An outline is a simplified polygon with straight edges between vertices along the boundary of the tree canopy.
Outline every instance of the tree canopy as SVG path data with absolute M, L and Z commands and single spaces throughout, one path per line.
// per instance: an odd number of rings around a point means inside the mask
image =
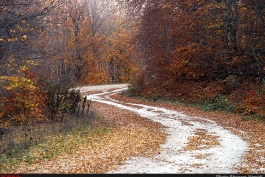
M 264 115 L 265 85 L 264 71 L 265 65 L 265 14 L 265 4 L 260 0 L 211 0 L 207 1 L 195 0 L 163 0 L 159 1 L 145 0 L 32 0 L 1 0 L 0 5 L 0 96 L 4 102 L 0 106 L 1 112 L 0 116 L 7 118 L 14 111 L 21 108 L 12 107 L 9 102 L 13 99 L 24 105 L 33 104 L 39 115 L 43 114 L 40 107 L 46 101 L 31 98 L 26 92 L 45 97 L 45 91 L 51 83 L 63 84 L 71 87 L 82 84 L 121 83 L 131 83 L 135 93 L 142 96 L 158 99 L 184 100 L 197 103 L 207 103 L 211 105 L 215 105 L 222 101 L 235 106 L 235 110 L 243 110 L 244 114 L 254 112 Z M 8 96 L 11 92 L 13 96 L 11 100 Z

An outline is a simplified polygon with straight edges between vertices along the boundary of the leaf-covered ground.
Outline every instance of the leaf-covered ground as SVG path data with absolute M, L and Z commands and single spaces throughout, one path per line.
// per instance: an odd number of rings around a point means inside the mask
M 94 141 L 83 147 L 79 147 L 77 151 L 31 165 L 25 164 L 13 171 L 13 173 L 101 173 L 105 173 L 116 169 L 131 157 L 143 156 L 144 157 L 152 157 L 160 153 L 161 145 L 165 143 L 167 136 L 165 129 L 161 124 L 153 122 L 145 118 L 142 118 L 132 112 L 109 105 L 96 102 L 92 103 L 91 111 L 94 111 L 103 116 L 114 125 L 112 131 L 103 136 L 94 138 Z M 242 159 L 239 166 L 236 167 L 238 173 L 264 173 L 265 167 L 265 153 L 264 149 L 265 145 L 265 126 L 263 122 L 259 122 L 252 120 L 242 121 L 240 116 L 235 114 L 218 112 L 207 112 L 191 107 L 186 107 L 171 103 L 151 102 L 124 97 L 116 94 L 111 96 L 110 99 L 115 98 L 126 105 L 127 102 L 166 108 L 166 109 L 179 111 L 189 116 L 198 117 L 203 117 L 214 121 L 219 125 L 229 130 L 242 139 L 247 142 L 248 146 L 247 150 Z M 183 150 L 186 151 L 195 151 L 214 147 L 220 145 L 218 135 L 210 134 L 207 129 L 197 129 L 193 136 L 189 137 L 188 141 Z M 196 157 L 198 159 L 204 159 L 211 155 L 207 153 Z M 183 125 L 192 126 L 188 120 L 181 120 Z M 193 166 L 198 169 L 204 167 L 199 163 L 194 163 Z M 190 169 L 183 169 L 182 173 L 188 173 Z M 198 118 L 198 122 L 203 120 Z
M 141 104 L 146 104 L 154 106 L 162 107 L 167 108 L 171 110 L 176 110 L 181 112 L 189 116 L 194 116 L 203 117 L 215 121 L 219 125 L 229 130 L 241 138 L 248 143 L 248 149 L 245 154 L 242 158 L 241 166 L 237 167 L 238 169 L 238 173 L 254 173 L 260 174 L 260 173 L 264 174 L 265 170 L 265 122 L 249 119 L 251 120 L 242 120 L 242 117 L 238 114 L 221 112 L 217 111 L 204 111 L 194 107 L 181 106 L 181 105 L 163 102 L 149 102 L 137 99 L 130 98 L 123 96 L 118 95 L 114 95 L 113 98 L 126 102 Z M 188 145 L 187 148 L 195 148 L 196 144 Z M 190 139 L 196 142 L 201 141 L 194 137 Z M 214 138 L 211 139 L 216 143 Z M 187 121 L 183 123 L 189 124 Z M 205 137 L 202 138 L 205 139 Z
M 115 107 L 94 102 L 91 111 L 96 111 L 102 116 L 103 116 L 114 125 L 113 131 L 103 136 L 104 137 L 95 138 L 93 142 L 89 143 L 86 147 L 80 147 L 71 154 L 67 154 L 38 163 L 34 164 L 25 164 L 16 169 L 13 173 L 65 173 L 94 173 L 92 174 L 104 173 L 116 167 L 129 157 L 142 155 L 147 156 L 151 156 L 158 152 L 161 144 L 166 140 L 166 134 L 163 130 L 161 125 L 142 118 L 128 111 L 121 110 Z

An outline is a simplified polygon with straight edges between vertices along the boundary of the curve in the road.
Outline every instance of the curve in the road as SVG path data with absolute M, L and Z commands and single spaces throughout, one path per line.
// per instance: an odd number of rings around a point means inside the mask
M 200 117 L 191 117 L 177 111 L 151 106 L 141 104 L 123 103 L 110 97 L 110 95 L 116 94 L 128 88 L 126 84 L 113 91 L 105 91 L 102 93 L 87 95 L 87 98 L 98 102 L 115 106 L 119 108 L 131 111 L 151 120 L 160 123 L 166 127 L 168 135 L 166 143 L 161 145 L 161 152 L 153 157 L 134 157 L 130 159 L 117 169 L 107 173 L 237 173 L 236 168 L 241 165 L 242 156 L 243 156 L 248 146 L 246 142 L 226 129 L 218 125 L 214 122 Z M 200 147 L 188 143 L 192 140 L 202 143 Z M 85 88 L 82 90 L 90 90 Z

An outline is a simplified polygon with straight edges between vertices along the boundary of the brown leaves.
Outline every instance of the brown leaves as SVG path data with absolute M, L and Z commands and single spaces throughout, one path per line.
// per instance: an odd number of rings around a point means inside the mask
M 220 144 L 217 138 L 219 137 L 214 135 L 208 134 L 208 133 L 206 129 L 197 129 L 196 133 L 195 131 L 195 136 L 192 136 L 188 138 L 189 142 L 187 144 L 184 148 L 185 151 L 190 150 L 195 150 L 206 149 L 214 147 L 220 145 Z
M 114 127 L 113 131 L 103 136 L 89 137 L 93 141 L 85 146 L 81 146 L 70 154 L 66 154 L 39 164 L 34 164 L 30 167 L 36 167 L 34 171 L 29 171 L 26 166 L 16 170 L 16 172 L 29 173 L 103 173 L 116 168 L 124 162 L 129 157 L 142 155 L 151 156 L 158 152 L 160 148 L 160 144 L 164 143 L 166 136 L 162 129 L 161 125 L 142 118 L 128 111 L 103 104 L 94 102 L 91 108 L 93 111 L 97 111 L 100 115 L 104 116 Z M 242 121 L 238 115 L 234 114 L 226 114 L 219 112 L 206 112 L 190 107 L 181 107 L 175 104 L 161 103 L 154 102 L 150 103 L 129 98 L 120 97 L 116 94 L 115 99 L 122 101 L 128 101 L 136 103 L 145 103 L 149 105 L 164 107 L 174 110 L 177 110 L 189 115 L 193 115 L 205 117 L 228 129 L 249 143 L 249 150 L 242 159 L 242 165 L 237 167 L 238 173 L 261 173 L 261 170 L 265 168 L 265 154 L 264 150 L 265 142 L 265 128 L 263 123 L 251 121 Z M 190 139 L 184 150 L 197 150 L 219 146 L 218 137 L 204 129 L 198 129 Z M 204 159 L 212 154 L 211 153 L 194 156 L 198 159 Z M 202 164 L 194 163 L 192 167 L 200 168 Z M 182 173 L 191 172 L 189 169 L 183 169 Z M 188 124 L 187 121 L 182 123 Z
M 249 144 L 249 149 L 246 153 L 242 158 L 241 166 L 236 167 L 239 173 L 264 173 L 265 163 L 265 153 L 264 149 L 265 145 L 265 126 L 264 122 L 259 122 L 254 120 L 242 121 L 240 114 L 217 112 L 219 111 L 208 111 L 206 112 L 194 107 L 182 106 L 175 104 L 168 103 L 164 102 L 148 102 L 125 97 L 121 97 L 117 95 L 114 95 L 115 99 L 122 101 L 127 101 L 133 103 L 147 104 L 149 105 L 162 107 L 183 112 L 185 114 L 191 116 L 197 116 L 206 118 L 214 121 L 219 125 L 229 130 L 235 134 L 240 137 Z M 186 146 L 187 149 L 194 150 L 204 147 L 206 148 L 218 145 L 217 137 L 214 135 L 209 135 L 209 132 L 201 130 L 197 131 L 194 137 L 190 137 L 189 140 L 190 143 Z M 203 154 L 206 156 L 196 156 L 196 158 L 204 158 L 212 154 Z M 187 125 L 190 123 L 181 120 L 183 124 Z M 204 123 L 202 119 L 198 120 L 197 121 Z M 212 141 L 208 139 L 212 137 Z M 197 146 L 196 143 L 200 143 Z M 202 144 L 204 146 L 198 146 Z M 206 141 L 203 140 L 205 137 Z M 183 172 L 188 172 L 184 170 Z
M 164 143 L 167 135 L 162 130 L 161 125 L 142 118 L 130 112 L 110 106 L 95 102 L 91 108 L 93 111 L 97 111 L 100 115 L 105 117 L 115 128 L 110 132 L 103 136 L 89 137 L 87 138 L 93 140 L 85 146 L 80 146 L 70 153 L 65 154 L 40 163 L 31 164 L 29 168 L 26 164 L 13 172 L 18 173 L 91 173 L 95 174 L 104 173 L 117 167 L 123 163 L 128 157 L 143 155 L 147 156 L 151 156 L 157 153 L 160 148 L 160 144 Z

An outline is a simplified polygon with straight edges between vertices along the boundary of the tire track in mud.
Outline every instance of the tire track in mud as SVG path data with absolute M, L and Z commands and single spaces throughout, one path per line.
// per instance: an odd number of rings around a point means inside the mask
M 123 85 L 112 91 L 106 90 L 102 93 L 87 95 L 88 99 L 98 102 L 115 106 L 119 108 L 131 111 L 143 117 L 162 124 L 165 128 L 168 135 L 166 143 L 161 145 L 161 151 L 153 157 L 133 157 L 128 160 L 121 166 L 117 169 L 107 172 L 110 173 L 237 173 L 237 168 L 242 164 L 242 157 L 248 148 L 248 144 L 239 137 L 233 134 L 228 130 L 218 125 L 213 121 L 199 117 L 194 117 L 188 116 L 180 112 L 158 107 L 141 104 L 125 103 L 114 99 L 109 96 L 117 94 L 127 89 L 127 85 Z

